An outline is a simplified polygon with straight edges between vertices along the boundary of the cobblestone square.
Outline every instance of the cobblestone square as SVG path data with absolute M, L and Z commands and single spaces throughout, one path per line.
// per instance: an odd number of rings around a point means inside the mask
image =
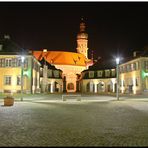
M 120 101 L 116 101 L 116 98 L 107 96 L 106 97 L 92 96 L 85 97 L 80 101 L 73 100 L 71 101 L 64 101 L 60 100 L 62 96 L 57 96 L 57 98 L 36 99 L 30 100 L 30 101 L 25 98 L 23 102 L 16 100 L 14 106 L 8 107 L 3 106 L 2 99 L 0 102 L 0 146 L 67 146 L 148 146 L 148 98 L 140 99 L 121 99 Z

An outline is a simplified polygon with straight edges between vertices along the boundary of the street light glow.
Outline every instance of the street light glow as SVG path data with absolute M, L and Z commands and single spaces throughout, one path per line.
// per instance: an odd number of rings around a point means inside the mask
M 119 64 L 120 60 L 120 58 L 116 58 L 116 64 Z
M 23 62 L 24 62 L 25 57 L 23 56 L 21 56 L 22 63 Z
M 23 66 L 25 57 L 23 56 L 21 56 L 22 63 L 21 64 L 21 101 L 23 101 L 23 68 L 24 64 Z
M 117 83 L 116 87 L 117 95 L 116 93 L 117 99 L 118 101 L 119 99 L 119 66 L 120 58 L 116 58 L 116 67 L 117 65 L 116 70 L 116 72 L 117 76 L 116 74 L 117 79 Z

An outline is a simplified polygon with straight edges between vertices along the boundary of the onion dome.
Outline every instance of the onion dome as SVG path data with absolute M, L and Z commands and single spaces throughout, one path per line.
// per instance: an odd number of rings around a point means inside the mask
M 77 38 L 78 39 L 87 39 L 88 37 L 88 35 L 85 31 L 86 26 L 83 20 L 83 18 L 81 19 L 80 28 L 80 33 L 78 33 Z

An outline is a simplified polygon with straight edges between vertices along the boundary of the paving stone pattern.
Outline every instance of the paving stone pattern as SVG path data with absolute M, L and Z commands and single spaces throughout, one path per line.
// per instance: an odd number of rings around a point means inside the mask
M 148 146 L 148 110 L 143 108 L 148 108 L 148 101 L 133 101 L 123 100 L 121 101 L 115 101 L 93 102 L 82 101 L 70 102 L 29 102 L 25 101 L 21 102 L 15 102 L 14 106 L 10 107 L 4 107 L 1 101 L 0 106 L 0 146 L 62 146 Z

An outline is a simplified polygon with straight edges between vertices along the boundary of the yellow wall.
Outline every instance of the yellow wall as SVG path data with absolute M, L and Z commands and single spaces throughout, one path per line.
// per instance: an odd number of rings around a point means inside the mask
M 20 66 L 18 67 L 0 67 L 0 92 L 4 92 L 4 90 L 10 90 L 8 91 L 14 92 L 21 91 L 21 85 L 17 85 L 17 76 L 20 76 L 21 78 L 21 71 L 22 67 Z M 35 72 L 37 71 L 33 70 L 33 75 L 32 72 L 32 61 L 35 60 L 38 65 L 39 63 L 32 55 L 28 55 L 24 58 L 27 58 L 28 62 L 28 68 L 24 68 L 23 73 L 24 73 L 23 78 L 23 91 L 25 92 L 27 92 L 31 93 L 32 85 L 32 78 L 38 77 L 37 78 L 37 82 L 38 80 L 37 85 L 38 83 L 37 87 L 39 88 L 39 72 Z M 0 59 L 5 58 L 17 58 L 22 56 L 20 55 L 0 55 Z M 11 76 L 11 85 L 5 85 L 5 76 Z
M 21 68 L 0 68 L 0 90 L 20 90 L 21 87 L 20 86 L 16 84 L 17 80 L 17 76 L 19 76 L 20 75 L 21 77 Z M 5 81 L 4 77 L 7 76 L 12 76 L 11 80 L 12 79 L 11 83 L 12 81 L 11 85 L 5 85 L 4 82 L 5 84 L 4 79 Z

